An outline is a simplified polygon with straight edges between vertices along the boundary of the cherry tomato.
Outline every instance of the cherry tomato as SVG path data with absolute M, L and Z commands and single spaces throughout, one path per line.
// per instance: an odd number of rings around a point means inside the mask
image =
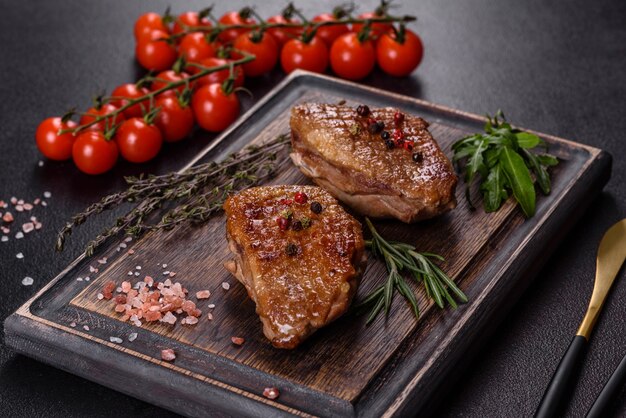
M 152 91 L 156 91 L 164 87 L 171 82 L 175 82 L 183 80 L 189 77 L 190 75 L 184 72 L 177 73 L 173 70 L 167 70 L 162 72 L 161 72 L 154 77 L 158 80 L 153 81 L 150 90 Z M 171 89 L 161 94 L 167 95 L 173 92 L 177 91 L 181 94 L 184 90 L 187 84 L 183 84 L 173 89 Z
M 200 18 L 198 13 L 193 11 L 189 11 L 179 15 L 174 22 L 172 30 L 172 34 L 176 35 L 184 31 L 185 27 L 194 26 L 201 26 L 212 27 L 211 23 L 207 17 Z
M 409 75 L 420 63 L 422 59 L 424 50 L 421 39 L 412 31 L 406 29 L 404 35 L 404 41 L 400 43 L 395 32 L 393 30 L 381 36 L 377 44 L 376 50 L 379 67 L 388 74 L 399 77 Z
M 79 124 L 82 125 L 92 122 L 99 116 L 105 115 L 116 111 L 118 108 L 112 104 L 106 103 L 99 107 L 93 107 L 87 110 L 84 115 L 81 116 Z M 95 130 L 103 132 L 122 122 L 126 119 L 123 113 L 118 113 L 116 116 L 107 118 L 96 123 L 88 128 L 90 130 Z
M 230 73 L 229 69 L 223 69 L 206 75 L 196 80 L 196 86 L 199 86 L 217 83 L 221 84 L 229 77 Z M 201 61 L 200 64 L 205 67 L 214 67 L 228 64 L 229 60 L 215 57 L 211 57 Z M 245 77 L 243 69 L 239 66 L 234 66 L 234 71 L 235 75 L 234 86 L 239 87 L 243 86 Z
M 327 46 L 330 48 L 335 40 L 340 36 L 350 31 L 347 25 L 330 25 L 328 26 L 323 26 L 318 29 L 316 35 L 326 42 Z M 314 17 L 312 22 L 317 22 L 334 21 L 339 20 L 331 13 L 325 13 Z
M 282 28 L 271 28 L 266 31 L 273 36 L 276 41 L 279 48 L 285 44 L 290 40 L 298 37 L 302 32 L 302 28 L 292 27 L 286 27 Z M 267 21 L 269 23 L 299 23 L 301 22 L 297 19 L 286 18 L 282 15 L 278 15 L 268 18 Z
M 149 93 L 148 89 L 144 87 L 139 88 L 134 84 L 128 83 L 119 86 L 112 91 L 111 96 L 115 97 L 133 99 L 139 98 Z M 139 117 L 143 116 L 142 104 L 146 108 L 148 105 L 147 101 L 143 100 L 142 101 L 122 111 L 126 118 Z M 109 103 L 118 108 L 125 106 L 128 102 L 128 100 L 122 99 L 112 99 Z
M 235 93 L 226 94 L 223 90 L 220 84 L 211 84 L 200 87 L 192 97 L 192 107 L 194 115 L 199 126 L 208 131 L 213 132 L 220 132 L 227 128 L 238 117 L 240 108 L 239 101 Z
M 255 24 L 256 20 L 249 17 L 249 13 L 248 9 L 244 9 L 239 11 L 232 11 L 225 14 L 219 19 L 219 23 L 226 25 L 232 25 Z M 233 28 L 224 31 L 219 34 L 219 39 L 224 42 L 233 42 L 240 34 L 250 31 L 244 28 L 237 29 Z
M 184 56 L 187 61 L 196 63 L 203 59 L 216 56 L 217 50 L 220 46 L 215 43 L 209 43 L 206 38 L 205 34 L 201 32 L 194 32 L 184 36 L 179 47 L 179 55 Z
M 373 39 L 377 39 L 392 28 L 392 24 L 390 23 L 375 22 L 370 25 L 370 35 Z M 357 16 L 361 19 L 365 19 L 380 18 L 384 17 L 384 13 L 378 14 L 378 12 L 367 12 Z M 352 32 L 359 33 L 363 28 L 365 24 L 358 24 L 356 23 L 352 25 Z
M 135 49 L 135 55 L 137 60 L 142 67 L 148 70 L 157 71 L 163 71 L 171 67 L 174 63 L 177 57 L 176 49 L 164 39 L 169 39 L 169 35 L 165 32 L 160 30 L 154 30 L 148 35 L 137 42 Z
M 154 30 L 158 30 L 167 32 L 167 28 L 163 22 L 162 18 L 159 14 L 152 12 L 141 15 L 136 21 L 134 27 L 134 34 L 137 41 L 141 39 L 145 36 L 150 34 Z
M 60 130 L 71 129 L 75 128 L 77 124 L 70 120 L 63 122 L 61 117 L 50 117 L 41 122 L 38 127 L 35 135 L 37 147 L 42 154 L 49 159 L 61 161 L 70 159 L 72 155 L 72 147 L 76 137 L 71 133 L 58 134 Z
M 281 65 L 285 72 L 289 73 L 296 69 L 301 69 L 321 73 L 325 71 L 328 65 L 328 49 L 324 41 L 316 35 L 308 44 L 299 39 L 292 39 L 285 44 L 281 52 Z
M 154 124 L 149 124 L 142 118 L 132 118 L 121 124 L 114 137 L 122 157 L 128 161 L 135 163 L 141 163 L 146 162 L 152 159 L 158 154 L 163 142 L 161 131 Z
M 368 40 L 360 42 L 356 33 L 347 33 L 336 39 L 331 48 L 330 57 L 330 61 L 331 67 L 336 74 L 343 78 L 351 80 L 358 80 L 367 76 L 372 70 L 375 64 L 375 50 L 372 41 Z
M 178 98 L 170 96 L 167 96 L 156 99 L 155 106 L 161 108 L 155 119 L 154 123 L 162 134 L 164 142 L 174 142 L 182 140 L 189 135 L 194 125 L 194 118 L 192 110 L 189 105 L 181 106 Z
M 243 64 L 243 69 L 246 76 L 255 77 L 268 72 L 274 68 L 278 59 L 278 47 L 273 37 L 266 33 L 262 34 L 260 40 L 256 39 L 257 34 L 254 32 L 248 32 L 238 36 L 234 43 L 234 48 L 240 50 L 248 52 L 256 57 L 253 61 Z
M 100 174 L 110 170 L 116 163 L 118 156 L 118 147 L 115 141 L 106 139 L 103 133 L 99 131 L 88 131 L 79 134 L 72 148 L 72 155 L 75 165 L 84 173 L 93 175 Z

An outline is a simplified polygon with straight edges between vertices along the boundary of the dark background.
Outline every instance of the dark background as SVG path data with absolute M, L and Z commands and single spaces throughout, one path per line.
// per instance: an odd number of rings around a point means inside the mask
M 531 416 L 552 373 L 582 318 L 593 285 L 596 246 L 605 230 L 626 214 L 626 167 L 624 163 L 626 119 L 626 2 L 620 0 L 547 2 L 542 0 L 469 0 L 455 1 L 426 0 L 404 3 L 393 12 L 416 14 L 420 20 L 411 26 L 422 36 L 426 49 L 424 61 L 410 79 L 394 79 L 376 71 L 363 82 L 472 113 L 492 113 L 501 108 L 515 124 L 602 148 L 614 155 L 612 180 L 542 269 L 533 285 L 517 301 L 494 335 L 485 340 L 479 356 L 462 363 L 460 383 L 452 388 L 437 416 Z M 33 140 L 38 121 L 76 105 L 86 109 L 92 94 L 138 78 L 141 72 L 134 62 L 133 22 L 143 11 L 164 11 L 168 1 L 0 1 L 0 199 L 8 200 L 12 196 L 31 201 L 47 190 L 53 193 L 47 209 L 38 207 L 33 212 L 44 224 L 43 230 L 0 245 L 0 321 L 10 314 L 79 254 L 87 241 L 116 215 L 106 214 L 76 231 L 63 255 L 52 252 L 54 235 L 68 217 L 99 197 L 123 188 L 122 175 L 145 171 L 162 173 L 180 168 L 214 137 L 203 133 L 165 151 L 154 163 L 141 167 L 119 164 L 113 173 L 98 177 L 83 176 L 69 163 L 46 162 L 39 168 L 40 156 Z M 170 416 L 170 413 L 17 354 L 0 343 L 0 415 L 13 417 L 58 416 Z M 598 324 L 568 414 L 572 416 L 583 416 L 626 351 L 626 273 L 622 271 Z M 249 84 L 255 99 L 244 99 L 247 108 L 280 80 L 283 75 L 278 72 Z M 339 1 L 302 1 L 297 2 L 309 16 L 333 8 Z M 279 11 L 286 2 L 257 0 L 257 10 L 266 17 Z M 173 11 L 198 10 L 207 2 L 176 2 Z M 246 5 L 241 0 L 216 5 L 217 13 Z M 623 393 L 615 415 L 626 415 L 626 402 Z M 371 10 L 376 4 L 373 0 L 360 2 L 359 11 Z M 24 275 L 36 279 L 32 288 L 20 285 Z M 23 251 L 23 261 L 14 255 Z

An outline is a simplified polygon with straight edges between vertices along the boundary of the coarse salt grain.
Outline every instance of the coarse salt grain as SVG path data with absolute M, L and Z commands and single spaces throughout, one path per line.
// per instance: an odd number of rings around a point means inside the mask
M 83 279 L 87 282 L 91 281 L 90 280 L 90 277 L 88 276 Z
M 131 342 L 132 342 L 137 339 L 138 334 L 136 333 L 130 333 L 128 337 L 128 341 Z
M 161 320 L 161 321 L 169 324 L 172 325 L 177 321 L 177 318 L 170 312 L 166 312 L 166 313 Z
M 10 198 L 11 205 L 12 204 L 14 205 L 17 204 L 18 201 L 16 197 L 15 198 L 14 196 Z
M 23 205 L 25 203 L 23 199 L 19 199 L 17 202 L 17 205 Z
M 207 299 L 210 297 L 211 293 L 209 290 L 202 290 L 197 292 L 196 293 L 196 298 L 200 300 L 201 299 Z
M 35 226 L 33 222 L 27 222 L 22 225 L 22 229 L 24 233 L 28 233 L 33 231 L 35 228 Z
M 1 239 L 0 237 L 0 241 L 3 242 L 7 242 L 9 239 L 9 237 L 5 235 L 3 235 Z
M 164 269 L 167 268 L 168 265 L 166 264 L 162 264 L 162 268 Z
M 90 329 L 91 328 L 87 325 L 84 325 L 83 328 L 85 331 L 89 331 Z
M 125 242 L 127 243 L 132 241 L 132 237 L 127 237 L 124 239 L 124 243 Z
M 70 327 L 75 328 L 77 324 L 75 323 L 77 322 L 71 322 L 69 325 Z
M 231 339 L 232 343 L 238 346 L 242 346 L 244 344 L 245 340 L 244 338 L 240 337 L 231 337 Z
M 7 212 L 3 215 L 2 220 L 5 222 L 9 223 L 14 221 L 14 217 L 13 216 L 10 212 Z
M 23 232 L 20 231 L 16 233 L 15 238 L 18 239 L 22 239 L 24 236 Z
M 133 274 L 133 272 L 132 271 L 128 271 L 127 275 L 130 276 L 134 275 Z
M 172 361 L 176 359 L 176 355 L 174 351 L 175 350 L 169 349 L 163 349 L 165 350 L 161 350 L 161 359 L 165 361 Z
M 23 259 L 24 257 L 23 253 L 19 252 L 21 253 L 17 253 L 16 256 L 17 259 Z
M 104 299 L 104 295 L 102 293 L 98 293 L 97 295 L 97 299 L 100 300 Z
M 29 203 L 24 203 L 23 207 L 25 211 L 26 210 L 29 211 L 33 209 L 33 205 Z
M 107 257 L 105 257 L 96 261 L 100 264 L 106 264 L 108 260 Z
M 78 277 L 76 280 L 76 281 L 81 282 L 83 281 L 83 278 L 82 277 Z
M 0 226 L 0 230 L 5 234 L 9 234 L 10 232 L 10 228 L 3 226 L 1 228 Z
M 213 320 L 213 316 L 212 313 L 208 313 L 207 316 L 208 320 Z
M 113 343 L 121 344 L 124 341 L 121 338 L 117 337 L 110 337 L 109 340 Z
M 138 265 L 134 268 L 137 270 L 141 270 L 142 267 L 139 265 Z
M 98 271 L 98 269 L 92 266 L 89 266 L 89 269 L 90 273 L 97 273 Z
M 41 201 L 41 205 L 45 207 L 47 206 L 47 202 L 45 201 Z
M 265 388 L 263 392 L 263 396 L 267 398 L 272 400 L 278 398 L 280 394 L 280 393 L 278 389 L 274 387 L 267 387 L 269 388 Z
M 26 276 L 22 281 L 22 285 L 27 286 L 29 286 L 33 284 L 34 282 L 33 278 Z
M 221 285 L 224 290 L 229 290 L 230 288 L 230 284 L 226 282 L 223 282 L 222 285 Z
M 209 303 L 208 308 L 211 309 L 215 308 L 215 304 L 210 304 Z
M 43 194 L 44 198 L 48 199 L 51 198 L 52 195 L 51 192 L 47 191 L 46 190 Z
M 43 167 L 44 165 L 44 161 L 40 160 L 39 159 L 38 164 L 39 167 Z
M 137 270 L 134 274 L 134 276 L 140 276 L 140 272 L 138 271 Z
M 23 205 L 16 205 L 15 208 L 16 211 L 19 212 L 23 212 L 24 210 L 24 209 Z
M 33 202 L 34 205 L 38 205 L 41 201 L 41 199 L 40 198 L 36 198 Z

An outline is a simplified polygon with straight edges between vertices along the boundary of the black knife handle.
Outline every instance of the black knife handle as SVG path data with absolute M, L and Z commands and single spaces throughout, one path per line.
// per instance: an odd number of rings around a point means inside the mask
M 587 348 L 587 341 L 585 337 L 577 335 L 575 336 L 560 362 L 546 390 L 535 414 L 535 418 L 551 418 L 558 415 L 566 398 L 570 393 L 575 381 Z
M 604 387 L 586 416 L 588 418 L 601 418 L 606 417 L 609 411 L 609 408 L 622 388 L 625 380 L 626 380 L 626 356 L 625 356 Z

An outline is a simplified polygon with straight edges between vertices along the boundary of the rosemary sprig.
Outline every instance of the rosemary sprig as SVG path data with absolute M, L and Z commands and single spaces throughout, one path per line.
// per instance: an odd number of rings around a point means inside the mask
M 162 229 L 170 229 L 177 225 L 184 223 L 198 224 L 206 221 L 213 215 L 220 211 L 225 200 L 231 192 L 243 189 L 260 183 L 272 177 L 288 159 L 289 135 L 281 135 L 260 145 L 250 145 L 219 163 L 211 162 L 192 167 L 185 171 L 156 176 L 152 175 L 145 177 L 129 177 L 125 179 L 129 187 L 125 190 L 105 197 L 82 212 L 74 216 L 62 229 L 57 236 L 56 249 L 62 251 L 66 240 L 74 228 L 82 224 L 90 217 L 114 208 L 126 202 L 141 202 L 127 214 L 117 219 L 115 224 L 104 231 L 88 244 L 85 254 L 92 255 L 96 248 L 122 231 L 129 235 L 138 236 L 144 231 Z M 173 205 L 159 221 L 151 222 L 151 214 L 166 204 Z
M 384 307 L 385 315 L 388 315 L 395 291 L 402 295 L 411 306 L 416 318 L 419 318 L 419 307 L 414 293 L 401 273 L 405 271 L 409 272 L 417 283 L 423 283 L 427 294 L 440 308 L 444 308 L 446 300 L 453 309 L 457 307 L 457 300 L 462 303 L 467 302 L 467 297 L 456 285 L 432 260 L 443 261 L 441 256 L 429 253 L 418 253 L 413 245 L 394 241 L 387 241 L 379 234 L 369 219 L 365 218 L 366 223 L 372 236 L 371 240 L 366 241 L 366 247 L 370 249 L 373 255 L 384 260 L 389 274 L 386 282 L 378 287 L 357 305 L 356 309 L 360 310 L 371 309 L 366 324 L 371 323 Z

